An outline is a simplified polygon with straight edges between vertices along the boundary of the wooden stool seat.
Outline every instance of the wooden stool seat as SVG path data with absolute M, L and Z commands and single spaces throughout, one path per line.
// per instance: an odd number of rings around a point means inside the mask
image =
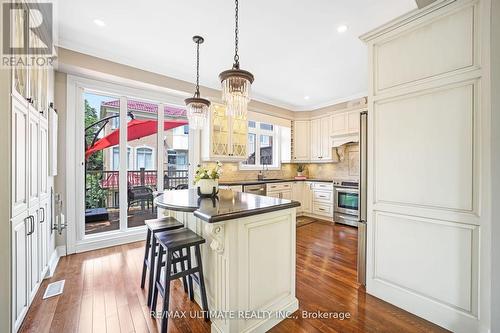
M 182 228 L 184 227 L 184 225 L 176 219 L 172 217 L 164 217 L 162 218 L 145 220 L 145 223 L 149 230 L 155 232 L 169 230 L 173 229 Z
M 155 279 L 151 304 L 151 313 L 155 315 L 158 294 L 161 294 L 163 298 L 163 306 L 161 318 L 161 333 L 167 333 L 170 289 L 170 281 L 180 278 L 188 279 L 190 301 L 194 300 L 193 278 L 199 283 L 201 298 L 205 319 L 209 320 L 208 302 L 204 280 L 201 252 L 200 245 L 206 242 L 204 238 L 187 228 L 183 228 L 155 234 L 156 241 L 159 246 L 158 253 L 156 260 Z M 196 266 L 193 267 L 191 252 L 193 246 L 195 251 Z M 161 272 L 163 266 L 165 269 L 165 273 L 162 278 Z M 180 263 L 181 270 L 177 270 L 177 263 Z M 165 254 L 165 261 L 162 260 Z
M 178 250 L 178 249 L 205 243 L 205 239 L 189 229 L 185 228 L 181 229 L 173 230 L 168 233 L 159 233 L 156 237 L 159 244 L 163 245 L 166 249 L 174 251 Z

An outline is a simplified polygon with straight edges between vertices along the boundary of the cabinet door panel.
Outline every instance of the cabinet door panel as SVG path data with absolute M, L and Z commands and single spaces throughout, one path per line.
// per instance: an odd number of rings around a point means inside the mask
M 311 121 L 311 137 L 310 146 L 311 156 L 311 160 L 316 161 L 317 161 L 321 160 L 322 156 L 321 141 L 321 124 L 319 119 L 316 119 Z
M 12 220 L 12 286 L 12 302 L 13 322 L 15 327 L 19 327 L 27 310 L 28 302 L 28 245 L 27 240 L 30 236 L 27 236 L 28 230 L 27 213 L 23 213 Z
M 38 152 L 39 148 L 39 120 L 35 110 L 34 112 L 30 110 L 29 125 L 29 167 L 28 171 L 29 177 L 29 184 L 28 189 L 30 206 L 37 205 L 39 198 L 39 170 L 38 172 L 39 154 Z
M 38 207 L 33 207 L 35 208 L 30 209 L 30 215 L 33 216 L 33 221 L 31 224 L 31 235 L 27 238 L 28 246 L 28 251 L 29 255 L 28 260 L 29 273 L 28 275 L 29 283 L 28 287 L 29 293 L 29 301 L 31 302 L 36 294 L 36 293 L 40 279 L 39 264 L 39 240 L 40 228 L 38 218 Z
M 38 171 L 39 169 L 40 189 L 40 198 L 43 199 L 49 197 L 48 172 L 48 125 L 46 120 L 41 120 L 40 124 L 39 151 L 39 166 Z
M 324 117 L 319 120 L 320 122 L 320 136 L 321 156 L 321 160 L 331 160 L 332 158 L 332 152 L 330 136 L 331 135 L 330 126 L 331 120 L 330 122 L 330 117 Z
M 310 121 L 294 121 L 293 142 L 293 155 L 294 161 L 308 161 L 310 158 Z
M 348 127 L 347 129 L 348 133 L 357 133 L 359 132 L 360 118 L 360 112 L 356 111 L 352 111 L 354 112 L 349 112 L 347 116 L 348 119 L 347 124 L 348 122 Z
M 346 113 L 342 113 L 340 114 L 336 114 L 332 116 L 331 127 L 331 134 L 334 135 L 345 134 L 347 131 L 347 117 Z
M 281 192 L 281 198 L 284 199 L 288 200 L 292 200 L 292 191 L 290 190 L 286 191 Z
M 12 216 L 15 216 L 28 208 L 28 178 L 27 174 L 28 166 L 28 149 L 27 151 L 29 137 L 28 130 L 29 126 L 28 121 L 28 111 L 27 104 L 23 105 L 16 99 L 12 97 L 12 171 Z
M 40 204 L 40 208 L 38 212 L 39 224 L 39 236 L 38 243 L 39 263 L 40 280 L 42 279 L 46 269 L 48 265 L 49 248 L 50 228 L 50 221 L 48 218 L 50 212 L 49 209 L 49 200 L 45 200 Z

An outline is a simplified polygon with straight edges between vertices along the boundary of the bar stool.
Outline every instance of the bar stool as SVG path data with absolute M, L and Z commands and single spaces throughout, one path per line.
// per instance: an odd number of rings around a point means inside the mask
M 154 278 L 155 258 L 157 254 L 157 247 L 155 235 L 160 232 L 165 232 L 171 230 L 179 229 L 185 226 L 173 217 L 165 217 L 163 218 L 146 220 L 145 223 L 147 227 L 147 235 L 141 281 L 141 288 L 144 289 L 147 268 L 149 269 L 148 292 L 147 301 L 149 306 L 151 303 L 152 293 Z M 185 291 L 187 291 L 187 285 L 185 279 L 183 279 Z
M 189 285 L 189 298 L 194 301 L 193 280 L 195 276 L 200 287 L 202 306 L 204 312 L 205 320 L 209 320 L 208 304 L 204 280 L 202 263 L 200 245 L 205 243 L 205 239 L 189 229 L 184 228 L 174 230 L 167 232 L 160 232 L 155 235 L 159 247 L 158 254 L 156 261 L 156 269 L 151 308 L 151 313 L 155 314 L 158 292 L 163 296 L 163 303 L 161 327 L 161 332 L 167 332 L 170 289 L 170 282 L 181 277 L 187 277 Z M 182 263 L 180 272 L 172 272 L 172 265 L 176 265 L 179 262 L 183 263 L 187 261 L 187 270 Z M 196 266 L 193 268 L 191 256 L 191 246 L 195 249 Z M 162 282 L 161 275 L 161 271 L 163 264 L 163 256 L 166 256 L 164 265 L 165 269 L 165 273 Z M 174 255 L 177 252 L 182 254 L 179 258 Z M 186 255 L 183 254 L 186 249 Z

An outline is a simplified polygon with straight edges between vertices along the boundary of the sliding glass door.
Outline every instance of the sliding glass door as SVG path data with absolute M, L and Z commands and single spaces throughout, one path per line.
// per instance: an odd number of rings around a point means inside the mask
M 101 235 L 126 233 L 143 227 L 146 220 L 158 216 L 153 201 L 156 195 L 165 189 L 173 189 L 188 188 L 189 144 L 189 132 L 184 109 L 140 98 L 123 96 L 115 97 L 109 94 L 84 89 L 82 98 L 84 110 L 83 115 L 85 123 L 84 138 L 85 148 L 84 177 L 85 217 L 83 221 L 81 240 L 91 239 Z

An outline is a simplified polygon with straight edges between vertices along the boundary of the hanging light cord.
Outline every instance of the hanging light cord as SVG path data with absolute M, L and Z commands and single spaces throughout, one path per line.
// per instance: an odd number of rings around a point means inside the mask
M 238 38 L 239 28 L 238 23 L 239 19 L 238 14 L 238 0 L 235 0 L 235 45 L 234 66 L 235 68 L 239 68 L 239 64 L 238 45 Z
M 199 52 L 200 47 L 200 43 L 199 41 L 195 44 L 197 44 L 197 54 L 196 61 L 197 65 L 196 70 L 197 74 L 196 79 L 196 88 L 195 97 L 199 98 L 200 94 L 199 89 L 199 60 L 200 50 Z

